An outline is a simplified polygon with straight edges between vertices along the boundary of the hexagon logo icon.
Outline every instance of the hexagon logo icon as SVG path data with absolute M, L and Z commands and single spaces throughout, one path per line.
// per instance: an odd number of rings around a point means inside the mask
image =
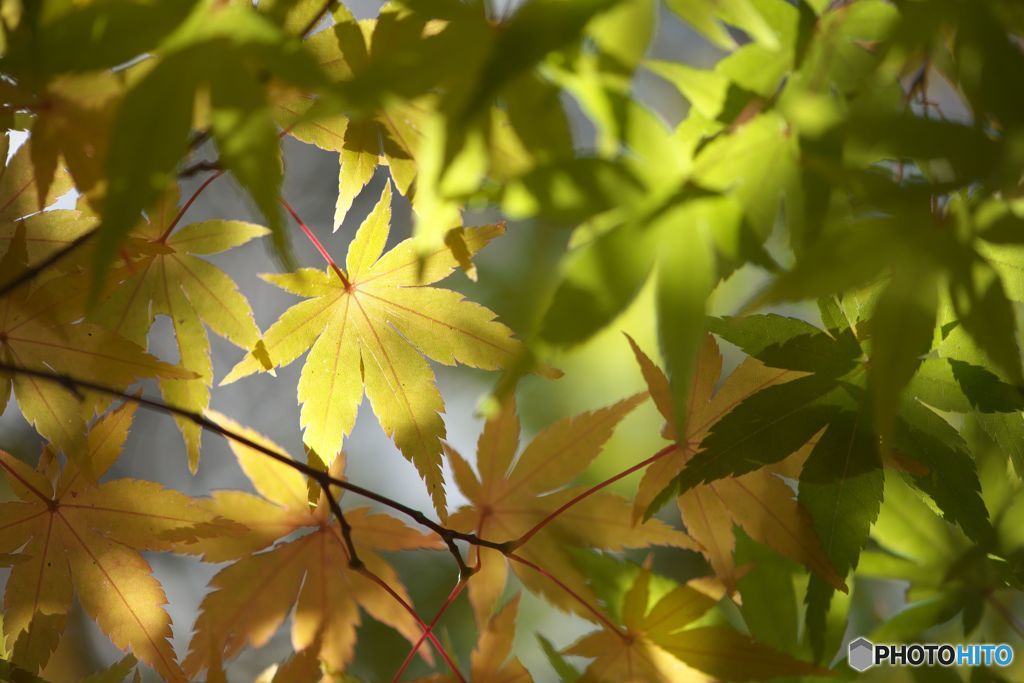
M 874 644 L 861 636 L 849 643 L 848 650 L 848 663 L 850 667 L 859 672 L 862 672 L 870 668 L 874 665 Z

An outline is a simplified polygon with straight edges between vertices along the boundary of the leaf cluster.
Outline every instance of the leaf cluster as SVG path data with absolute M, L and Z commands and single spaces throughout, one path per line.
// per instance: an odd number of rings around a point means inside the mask
M 1 0 L 0 18 L 0 411 L 18 412 L 39 436 L 40 456 L 26 457 L 0 433 L 0 563 L 5 569 L 0 675 L 28 680 L 47 673 L 76 604 L 126 657 L 86 680 L 119 681 L 148 667 L 166 681 L 227 680 L 233 659 L 288 630 L 294 655 L 260 675 L 263 682 L 343 681 L 366 671 L 367 632 L 382 624 L 410 644 L 394 678 L 417 668 L 435 681 L 546 680 L 530 655 L 542 652 L 560 679 L 588 681 L 820 680 L 847 672 L 842 656 L 849 623 L 877 641 L 1021 642 L 1024 577 L 1024 371 L 1016 317 L 1024 300 L 1024 13 L 1010 0 L 569 0 L 526 0 L 502 9 L 484 0 L 391 0 L 365 20 L 337 0 Z M 174 417 L 191 473 L 201 468 L 204 431 L 226 439 L 252 491 L 221 490 L 194 497 L 116 471 L 126 445 L 138 405 Z M 636 334 L 609 346 L 604 363 L 626 368 L 646 389 L 591 397 L 587 412 L 523 425 L 521 382 L 547 387 L 560 373 L 552 366 L 605 331 L 626 327 Z M 376 177 L 384 184 L 342 256 L 327 248 L 283 195 L 285 136 L 338 156 L 333 230 L 343 227 Z M 286 367 L 304 357 L 295 392 L 304 452 L 299 457 L 210 407 L 215 387 Z M 434 509 L 424 512 L 349 480 L 345 464 L 379 457 L 350 447 L 364 393 L 376 422 L 420 477 Z M 555 250 L 550 286 L 515 284 L 534 320 L 510 327 L 476 299 L 494 274 L 474 259 L 514 243 L 511 231 L 529 248 Z M 150 552 L 186 555 L 220 566 L 202 597 L 186 651 L 175 652 L 166 595 L 150 566 Z M 474 458 L 451 445 L 434 365 L 495 371 Z M 300 299 L 262 330 L 246 293 L 213 261 L 266 236 L 281 268 L 261 279 Z M 662 424 L 660 450 L 617 459 L 606 447 L 622 421 L 648 402 Z M 194 202 L 225 174 L 241 185 L 259 220 L 192 220 Z M 522 645 L 528 598 L 585 625 L 582 637 Z M 439 550 L 454 559 L 454 587 L 431 620 L 422 616 L 420 561 Z M 701 37 L 711 59 L 670 59 L 656 40 L 674 30 Z M 472 643 L 447 638 L 442 620 L 465 592 L 477 631 Z M 209 331 L 240 349 L 235 366 L 216 378 Z M 293 233 L 312 242 L 324 263 L 297 264 L 290 247 Z M 642 87 L 654 81 L 684 104 L 679 121 Z M 412 236 L 393 240 L 393 207 L 411 205 Z M 906 591 L 873 613 L 861 608 L 896 584 Z M 640 331 L 622 317 L 651 301 L 653 312 Z M 500 256 L 529 272 L 531 252 L 507 248 Z M 174 341 L 157 339 L 157 317 L 169 321 Z M 204 177 L 186 198 L 181 179 Z

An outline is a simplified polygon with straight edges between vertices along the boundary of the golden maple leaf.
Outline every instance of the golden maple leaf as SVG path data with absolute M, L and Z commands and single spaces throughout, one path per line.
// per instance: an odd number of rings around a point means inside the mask
M 67 274 L 52 278 L 35 288 L 21 286 L 0 299 L 0 359 L 9 364 L 41 371 L 62 373 L 121 390 L 139 378 L 148 377 L 186 380 L 196 377 L 194 373 L 160 361 L 129 340 L 99 325 L 79 321 L 86 290 L 76 274 Z M 12 387 L 22 413 L 43 437 L 73 458 L 78 458 L 84 446 L 87 420 L 109 399 L 87 392 L 77 395 L 58 383 L 15 373 L 14 377 L 0 376 L 0 409 L 7 405 Z M 0 272 L 16 273 L 24 270 L 27 259 L 23 228 L 17 234 L 0 264 Z
M 76 190 L 96 206 L 100 204 L 106 188 L 105 170 L 107 149 L 117 108 L 123 97 L 126 72 L 90 71 L 85 73 L 60 75 L 48 81 L 40 98 L 45 104 L 37 112 L 31 134 L 32 145 L 31 154 L 36 179 L 40 187 L 49 189 L 50 183 L 63 172 L 58 163 L 63 162 L 74 179 Z
M 824 553 L 809 516 L 796 500 L 793 490 L 780 478 L 780 474 L 792 475 L 808 451 L 809 445 L 778 465 L 763 468 L 739 477 L 721 479 L 694 487 L 676 498 L 683 521 L 691 536 L 703 546 L 702 550 L 716 574 L 731 591 L 735 590 L 737 576 L 733 553 L 735 548 L 734 523 L 755 540 L 768 545 L 781 554 L 804 564 L 838 588 L 846 588 Z M 649 465 L 639 485 L 633 508 L 634 519 L 640 517 L 700 448 L 700 444 L 717 422 L 745 398 L 766 387 L 796 379 L 805 373 L 768 367 L 749 357 L 714 391 L 722 370 L 722 358 L 714 338 L 707 334 L 698 357 L 687 407 L 686 433 L 681 436 L 674 420 L 671 395 L 667 377 L 631 338 L 627 336 L 657 408 L 667 422 L 662 436 L 677 442 L 678 447 Z
M 279 89 L 273 93 L 272 106 L 276 121 L 293 136 L 302 141 L 339 154 L 338 194 L 334 217 L 334 230 L 339 229 L 354 200 L 371 180 L 379 164 L 387 164 L 392 179 L 401 194 L 408 195 L 417 173 L 417 160 L 423 136 L 422 130 L 429 111 L 424 101 L 394 101 L 375 116 L 353 120 L 341 115 L 311 120 L 304 116 L 312 101 L 306 93 L 290 89 Z M 377 24 L 376 19 L 358 22 L 341 6 L 334 26 L 311 36 L 304 41 L 304 46 L 331 79 L 341 82 L 349 79 L 368 62 L 370 36 Z
M 450 290 L 427 286 L 449 275 L 458 263 L 446 247 L 420 257 L 412 240 L 405 240 L 387 253 L 383 252 L 389 233 L 391 192 L 388 184 L 375 208 L 360 227 L 348 250 L 347 273 L 306 269 L 287 274 L 263 276 L 267 281 L 307 299 L 287 310 L 264 334 L 262 346 L 275 367 L 289 364 L 311 347 L 297 387 L 302 408 L 300 418 L 306 445 L 329 464 L 353 426 L 364 389 L 383 429 L 417 468 L 442 519 L 446 514 L 441 464 L 441 440 L 446 434 L 440 414 L 445 407 L 426 357 L 438 362 L 494 369 L 516 356 L 519 345 L 508 328 L 494 320 L 494 313 Z M 502 225 L 466 229 L 464 238 L 472 255 L 504 231 Z M 266 364 L 251 352 L 230 371 L 223 385 L 264 369 Z
M 510 658 L 516 631 L 515 624 L 519 608 L 520 594 L 513 597 L 495 614 L 489 619 L 485 627 L 480 630 L 476 646 L 472 652 L 470 661 L 471 673 L 469 679 L 475 683 L 531 683 L 533 678 L 517 657 Z M 457 680 L 453 675 L 447 674 L 418 679 L 417 683 L 453 683 Z
M 463 457 L 450 447 L 446 447 L 458 487 L 471 503 L 451 514 L 450 525 L 457 530 L 476 533 L 494 542 L 514 541 L 587 489 L 583 486 L 568 486 L 595 459 L 621 419 L 647 397 L 643 393 L 604 408 L 560 420 L 535 436 L 513 467 L 521 427 L 513 403 L 507 402 L 499 413 L 487 422 L 477 444 L 477 475 Z M 573 562 L 567 548 L 576 547 L 618 550 L 659 545 L 696 549 L 696 544 L 686 535 L 655 519 L 639 525 L 630 518 L 630 503 L 623 497 L 603 490 L 586 497 L 557 516 L 527 541 L 516 553 L 547 570 L 591 605 L 596 600 L 586 581 L 586 575 Z M 506 584 L 509 562 L 497 549 L 479 548 L 480 571 L 472 576 L 467 586 L 478 624 L 485 624 Z M 556 606 L 593 618 L 571 595 L 532 570 L 514 562 L 511 567 L 528 588 L 543 595 Z
M 651 605 L 651 572 L 643 568 L 623 598 L 622 612 L 623 632 L 616 633 L 607 628 L 584 636 L 564 651 L 568 654 L 593 659 L 581 678 L 581 683 L 701 683 L 719 680 L 738 681 L 770 679 L 783 676 L 828 675 L 829 671 L 796 659 L 754 640 L 750 636 L 724 626 L 692 626 L 693 622 L 710 610 L 718 601 L 706 593 L 686 585 L 678 585 Z
M 174 406 L 200 414 L 209 406 L 213 372 L 209 339 L 203 323 L 219 335 L 245 350 L 253 348 L 260 338 L 250 305 L 227 274 L 199 256 L 221 252 L 270 233 L 265 227 L 234 220 L 211 220 L 194 223 L 172 233 L 179 215 L 177 187 L 147 213 L 149 219 L 139 224 L 121 250 L 126 265 L 112 270 L 103 300 L 90 316 L 91 320 L 143 347 L 147 344 L 148 334 L 156 316 L 165 315 L 172 323 L 182 366 L 195 373 L 197 377 L 185 380 L 165 379 L 159 383 L 164 399 Z M 195 473 L 199 462 L 201 430 L 198 424 L 180 417 L 175 418 L 186 444 L 190 470 Z
M 33 153 L 33 141 L 26 141 L 0 170 L 0 254 L 5 254 L 19 231 L 24 232 L 27 263 L 36 263 L 94 227 L 98 221 L 79 211 L 63 210 L 39 211 L 72 188 L 71 178 L 62 167 L 55 167 L 47 192 L 40 194 L 31 160 Z M 66 266 L 66 262 L 58 262 L 52 269 L 40 274 L 36 281 L 40 282 L 52 274 L 61 272 Z M 9 134 L 5 133 L 0 138 L 0 153 L 5 161 L 10 144 Z M 0 285 L 10 282 L 16 271 L 6 270 L 0 274 Z
M 330 670 L 342 672 L 353 656 L 361 609 L 415 643 L 421 632 L 416 620 L 381 586 L 364 573 L 350 567 L 348 553 L 338 521 L 332 519 L 323 494 L 315 508 L 309 504 L 306 478 L 295 470 L 233 439 L 228 440 L 239 463 L 260 496 L 238 491 L 216 491 L 208 505 L 212 513 L 244 527 L 246 531 L 221 538 L 201 538 L 188 547 L 191 552 L 202 553 L 207 561 L 236 560 L 211 579 L 212 591 L 203 599 L 184 667 L 190 677 L 237 654 L 247 645 L 258 647 L 265 644 L 292 612 L 292 645 L 298 653 L 319 642 L 318 656 Z M 412 603 L 396 572 L 377 552 L 444 548 L 437 536 L 414 531 L 392 516 L 371 513 L 367 507 L 346 510 L 359 560 L 407 604 Z M 210 410 L 210 416 L 221 425 L 287 457 L 273 442 Z M 339 473 L 344 459 L 339 456 L 331 471 Z M 294 539 L 295 532 L 307 533 Z
M 119 649 L 130 648 L 137 658 L 153 667 L 167 681 L 186 681 L 171 645 L 171 619 L 163 608 L 167 598 L 140 551 L 169 550 L 176 544 L 171 535 L 214 522 L 214 514 L 185 495 L 148 481 L 121 478 L 96 485 L 70 460 L 59 473 L 51 450 L 35 470 L 4 451 L 0 451 L 0 469 L 17 500 L 0 504 L 0 553 L 11 553 L 13 564 L 4 597 L 4 635 L 13 647 L 13 660 L 34 672 L 44 665 L 62 635 L 74 594 L 86 612 Z M 117 459 L 129 431 L 136 407 L 128 402 L 104 416 L 88 433 L 84 457 L 95 477 L 104 474 Z
M 444 137 L 444 116 L 437 111 L 440 104 L 437 93 L 426 93 L 407 100 L 399 98 L 382 103 L 372 111 L 351 118 L 341 115 L 311 118 L 305 114 L 315 100 L 305 91 L 281 85 L 271 90 L 272 109 L 277 123 L 296 139 L 339 154 L 339 177 L 333 229 L 339 229 L 355 199 L 371 181 L 378 167 L 386 164 L 397 191 L 411 200 L 416 218 L 431 225 L 434 238 L 428 246 L 440 246 L 442 238 L 470 279 L 476 279 L 476 269 L 468 257 L 469 246 L 458 228 L 461 224 L 461 207 L 441 193 L 432 161 L 437 142 Z M 415 40 L 419 33 L 429 34 L 438 31 L 443 22 L 431 22 L 411 32 L 408 27 L 395 32 L 394 21 L 356 20 L 343 5 L 335 14 L 335 25 L 308 37 L 303 44 L 329 78 L 342 85 L 363 76 L 373 54 L 405 40 Z M 490 150 L 483 159 L 492 178 L 514 178 L 534 165 L 527 140 L 521 139 L 503 108 L 491 108 L 487 113 L 491 120 L 486 137 L 479 143 Z M 524 110 L 532 104 L 551 105 L 547 100 L 537 102 L 532 90 L 524 89 L 516 95 Z M 469 183 L 480 181 L 469 174 Z

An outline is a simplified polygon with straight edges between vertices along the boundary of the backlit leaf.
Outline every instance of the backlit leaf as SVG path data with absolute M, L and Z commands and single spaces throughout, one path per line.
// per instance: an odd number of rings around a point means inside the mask
M 475 531 L 497 541 L 515 540 L 586 489 L 571 483 L 597 456 L 619 421 L 644 398 L 635 396 L 605 408 L 558 421 L 534 437 L 512 466 L 521 427 L 512 404 L 508 404 L 485 425 L 478 444 L 477 477 L 454 449 L 447 449 L 456 471 L 466 472 L 456 480 L 471 502 L 452 514 L 451 525 L 463 531 Z M 655 519 L 642 524 L 631 521 L 628 501 L 617 495 L 602 490 L 582 499 L 549 522 L 515 552 L 553 573 L 585 599 L 592 594 L 584 575 L 573 563 L 566 546 L 618 549 L 654 545 L 695 548 L 696 544 L 684 534 Z M 490 549 L 479 549 L 482 571 L 469 582 L 469 594 L 479 623 L 485 623 L 504 587 L 509 565 L 529 589 L 540 593 L 561 608 L 592 618 L 579 604 L 544 577 Z
M 620 680 L 668 681 L 760 680 L 789 675 L 793 676 L 823 674 L 826 670 L 793 658 L 730 628 L 719 626 L 690 626 L 693 620 L 714 606 L 714 600 L 686 585 L 680 585 L 652 605 L 649 600 L 650 572 L 645 569 L 638 576 L 625 596 L 622 610 L 624 633 L 616 633 L 606 630 L 586 635 L 567 649 L 566 653 L 593 659 L 580 680 L 601 683 Z
M 49 641 L 51 650 L 60 637 L 74 594 L 86 612 L 118 648 L 130 650 L 168 681 L 186 681 L 170 642 L 172 622 L 163 607 L 167 597 L 139 551 L 166 550 L 172 546 L 162 535 L 211 521 L 214 516 L 187 496 L 144 480 L 118 479 L 94 486 L 77 466 L 69 462 L 54 481 L 0 450 L 0 469 L 19 499 L 3 504 L 3 516 L 8 522 L 0 535 L 0 547 L 6 553 L 25 545 L 21 552 L 27 558 L 14 567 L 6 586 L 4 630 L 9 642 L 15 643 L 15 660 L 34 670 L 44 665 L 50 652 L 35 650 L 29 641 Z M 114 463 L 130 427 L 136 407 L 127 403 L 100 420 L 89 434 L 83 460 L 97 477 Z
M 286 366 L 312 346 L 301 376 L 298 390 L 305 443 L 330 463 L 353 426 L 364 389 L 385 432 L 392 437 L 404 455 L 414 463 L 427 484 L 438 513 L 445 515 L 445 496 L 441 472 L 441 439 L 446 434 L 439 414 L 445 409 L 431 370 L 424 357 L 449 365 L 457 363 L 490 369 L 498 368 L 513 358 L 518 346 L 507 327 L 495 321 L 493 313 L 451 291 L 427 286 L 451 273 L 457 265 L 448 248 L 437 249 L 421 265 L 412 242 L 406 241 L 382 255 L 390 228 L 391 187 L 387 185 L 377 206 L 365 220 L 349 248 L 347 285 L 329 268 L 325 273 L 301 270 L 290 274 L 265 276 L 267 280 L 283 288 L 311 298 L 289 309 L 264 333 L 263 342 L 274 367 Z M 502 225 L 466 230 L 466 244 L 473 254 L 503 232 Z M 229 383 L 265 368 L 252 353 L 238 363 L 221 383 Z
M 229 438 L 232 451 L 261 496 L 231 490 L 215 494 L 207 507 L 220 517 L 242 526 L 244 531 L 227 538 L 200 539 L 185 549 L 219 561 L 234 560 L 211 580 L 211 591 L 203 600 L 183 667 L 191 678 L 219 661 L 233 658 L 247 645 L 258 647 L 266 643 L 294 610 L 291 628 L 292 643 L 297 652 L 319 642 L 318 658 L 332 669 L 344 670 L 354 655 L 356 631 L 363 611 L 415 642 L 420 631 L 414 620 L 382 587 L 351 566 L 338 521 L 331 519 L 325 495 L 313 508 L 308 502 L 305 478 L 287 465 L 272 460 L 245 444 Z M 359 508 L 345 511 L 359 557 L 363 564 L 409 604 L 410 598 L 394 570 L 377 552 L 441 547 L 438 539 L 408 528 L 398 519 Z M 213 412 L 210 416 L 219 424 L 287 457 L 272 441 Z M 331 471 L 341 473 L 340 459 Z
M 717 480 L 685 491 L 676 498 L 683 522 L 718 576 L 730 591 L 736 588 L 737 570 L 733 555 L 735 547 L 734 525 L 738 525 L 752 538 L 809 567 L 837 587 L 846 588 L 842 578 L 834 571 L 819 542 L 808 515 L 796 501 L 792 490 L 771 468 L 764 468 L 740 477 Z M 745 361 L 715 390 L 723 362 L 713 338 L 707 335 L 702 347 L 688 397 L 685 428 L 679 427 L 667 393 L 665 376 L 630 338 L 631 344 L 657 406 L 668 423 L 664 434 L 677 442 L 677 448 L 649 466 L 641 480 L 634 504 L 634 517 L 654 512 L 660 495 L 699 450 L 706 435 L 737 403 L 764 388 L 796 379 L 802 373 L 768 368 L 752 358 Z M 807 447 L 789 458 L 796 461 L 806 456 Z

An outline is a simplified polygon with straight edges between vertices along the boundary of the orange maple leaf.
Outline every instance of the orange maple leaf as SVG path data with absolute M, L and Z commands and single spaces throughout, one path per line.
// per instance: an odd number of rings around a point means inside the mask
M 715 606 L 717 599 L 688 585 L 678 585 L 651 604 L 651 572 L 644 567 L 623 598 L 622 617 L 624 632 L 617 633 L 607 629 L 586 635 L 566 649 L 565 653 L 594 659 L 581 677 L 580 683 L 612 683 L 620 681 L 642 681 L 646 683 L 700 683 L 721 680 L 735 681 L 760 680 L 784 676 L 829 675 L 827 670 L 796 659 L 754 640 L 750 636 L 724 626 L 693 626 L 694 622 Z
M 446 445 L 458 486 L 471 502 L 451 515 L 450 524 L 458 530 L 477 533 L 496 542 L 514 541 L 587 488 L 568 485 L 594 460 L 620 420 L 647 397 L 643 393 L 605 408 L 560 420 L 536 436 L 512 467 L 520 432 L 520 422 L 511 401 L 486 424 L 478 442 L 477 463 L 479 478 L 461 455 Z M 585 547 L 615 550 L 660 545 L 694 549 L 698 546 L 686 535 L 655 519 L 639 525 L 630 519 L 630 502 L 615 493 L 600 491 L 586 497 L 548 523 L 518 550 L 517 554 L 553 573 L 580 597 L 593 604 L 595 597 L 587 584 L 585 575 L 572 561 L 567 547 Z M 478 624 L 485 624 L 507 581 L 508 560 L 497 550 L 479 547 L 481 568 L 469 581 L 468 587 Z M 528 588 L 540 593 L 557 606 L 593 618 L 571 595 L 535 572 L 515 563 L 512 568 Z
M 516 630 L 515 625 L 521 596 L 517 594 L 503 607 L 489 619 L 485 627 L 480 630 L 476 646 L 471 655 L 471 680 L 475 683 L 531 683 L 534 679 L 516 656 L 510 659 Z M 418 679 L 417 683 L 454 683 L 457 679 L 450 674 Z
M 409 605 L 411 601 L 396 572 L 377 552 L 411 549 L 440 549 L 444 547 L 436 536 L 415 531 L 394 517 L 373 513 L 366 507 L 345 510 L 359 559 L 367 569 L 391 588 L 393 595 L 363 572 L 350 567 L 348 552 L 338 520 L 332 520 L 323 492 L 316 506 L 310 506 L 306 476 L 236 440 L 228 439 L 237 460 L 260 496 L 238 491 L 215 491 L 209 505 L 211 512 L 244 527 L 246 531 L 221 538 L 199 539 L 188 548 L 211 561 L 236 560 L 211 579 L 212 591 L 203 599 L 184 667 L 190 677 L 239 653 L 244 646 L 262 647 L 293 611 L 291 635 L 293 648 L 299 653 L 319 641 L 318 656 L 330 670 L 343 671 L 353 656 L 361 609 L 401 634 L 414 643 L 422 632 L 415 618 L 402 607 L 395 595 Z M 223 426 L 287 457 L 285 452 L 272 441 L 210 410 L 210 417 Z M 340 454 L 331 470 L 338 475 L 345 460 Z
M 162 606 L 167 598 L 140 551 L 169 550 L 174 546 L 173 535 L 195 526 L 212 523 L 214 514 L 185 495 L 148 481 L 120 479 L 94 485 L 71 460 L 59 473 L 51 450 L 35 470 L 6 452 L 0 450 L 0 469 L 18 500 L 0 504 L 0 553 L 16 553 L 4 597 L 4 634 L 13 647 L 13 661 L 33 671 L 43 667 L 62 635 L 73 596 L 117 647 L 129 649 L 168 681 L 186 681 L 171 644 L 171 619 Z M 136 405 L 128 403 L 105 415 L 87 435 L 85 457 L 96 477 L 106 472 L 119 455 L 133 419 Z

